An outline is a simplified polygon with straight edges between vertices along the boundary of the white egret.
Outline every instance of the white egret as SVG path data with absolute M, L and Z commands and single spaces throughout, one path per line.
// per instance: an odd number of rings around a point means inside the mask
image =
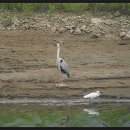
M 97 92 L 90 93 L 86 95 L 82 96 L 85 98 L 91 99 L 89 100 L 91 101 L 95 98 L 100 96 L 101 95 L 100 91 L 95 91 Z

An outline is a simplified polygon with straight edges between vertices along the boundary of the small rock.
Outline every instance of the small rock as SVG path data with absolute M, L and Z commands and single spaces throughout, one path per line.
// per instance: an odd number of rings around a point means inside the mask
M 114 15 L 115 16 L 117 17 L 120 16 L 120 12 L 118 11 L 116 11 Z
M 86 25 L 84 25 L 79 28 L 83 31 L 85 31 L 86 27 Z
M 110 19 L 114 18 L 112 17 L 114 16 L 110 15 Z
M 107 25 L 111 25 L 115 23 L 115 21 L 113 20 L 104 20 L 103 23 Z
M 66 29 L 62 27 L 59 29 L 59 33 L 63 33 L 67 30 Z
M 130 31 L 128 31 L 125 36 L 126 39 L 130 39 Z
M 27 24 L 23 25 L 22 28 L 26 30 L 30 29 L 29 25 Z
M 57 28 L 56 27 L 52 27 L 51 30 L 52 32 L 56 32 Z
M 100 34 L 98 33 L 92 33 L 91 38 L 99 38 L 100 36 Z
M 126 34 L 126 32 L 120 32 L 120 36 L 121 38 L 125 36 Z
M 92 24 L 88 25 L 91 27 L 94 25 Z
M 81 32 L 80 28 L 77 28 L 74 33 L 76 35 L 80 35 L 81 33 Z
M 75 29 L 76 27 L 75 26 L 71 26 L 71 29 Z
M 22 20 L 22 24 L 25 24 L 30 22 L 28 20 L 24 20 L 23 22 Z
M 65 18 L 61 19 L 64 23 L 67 23 L 68 19 L 69 18 Z
M 87 33 L 91 33 L 91 29 L 85 29 L 86 34 Z
M 68 30 L 75 29 L 75 26 L 66 26 L 64 27 Z
M 126 45 L 128 43 L 122 42 L 121 42 L 117 45 Z
M 46 25 L 48 29 L 49 27 L 50 29 L 51 25 L 47 23 Z
M 70 31 L 71 35 L 74 31 L 72 28 Z
M 64 26 L 64 28 L 66 28 L 68 30 L 74 29 L 76 27 L 74 26 Z
M 102 22 L 103 21 L 99 18 L 91 18 L 91 22 L 94 24 L 98 24 Z

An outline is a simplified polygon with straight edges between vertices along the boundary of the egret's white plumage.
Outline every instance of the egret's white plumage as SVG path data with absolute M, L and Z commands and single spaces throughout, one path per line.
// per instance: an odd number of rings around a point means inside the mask
M 97 92 L 90 93 L 86 95 L 82 96 L 85 98 L 89 98 L 90 100 L 94 100 L 93 99 L 100 96 L 101 95 L 100 91 L 95 91 Z
M 63 58 L 60 58 L 59 54 L 60 56 L 60 46 L 61 45 L 57 44 L 57 58 L 56 63 L 60 72 L 63 74 L 67 74 L 66 75 L 69 79 L 69 69 L 67 64 Z

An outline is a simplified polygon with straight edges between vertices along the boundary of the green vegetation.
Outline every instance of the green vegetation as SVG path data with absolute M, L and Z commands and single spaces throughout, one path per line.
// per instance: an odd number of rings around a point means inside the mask
M 48 11 L 52 12 L 55 11 L 59 11 L 63 10 L 64 11 L 85 11 L 85 10 L 97 12 L 102 11 L 114 11 L 118 10 L 122 12 L 126 11 L 124 12 L 126 13 L 130 13 L 130 3 L 2 3 L 0 4 L 0 8 L 1 10 L 5 10 L 16 11 L 14 10 L 21 11 Z

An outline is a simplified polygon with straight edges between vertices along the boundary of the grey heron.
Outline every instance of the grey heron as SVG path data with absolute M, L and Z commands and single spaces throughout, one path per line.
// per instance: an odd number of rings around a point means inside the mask
M 57 44 L 57 58 L 56 62 L 58 69 L 62 74 L 67 76 L 68 79 L 70 77 L 69 73 L 69 69 L 67 64 L 64 59 L 59 56 L 60 54 L 60 46 L 61 45 Z M 63 86 L 64 86 L 64 85 L 63 84 Z M 65 86 L 66 86 L 66 85 L 65 84 Z

